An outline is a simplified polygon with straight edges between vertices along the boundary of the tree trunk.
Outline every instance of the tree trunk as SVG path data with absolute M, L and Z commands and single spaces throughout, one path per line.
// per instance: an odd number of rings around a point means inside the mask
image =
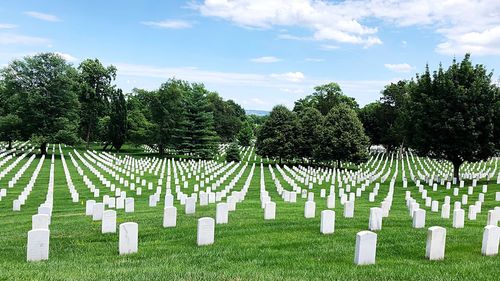
M 339 158 L 337 161 L 337 168 L 340 169 L 341 167 L 341 162 Z
M 159 144 L 158 146 L 158 150 L 159 154 L 163 156 L 164 154 L 164 146 L 163 144 Z
M 46 155 L 47 153 L 47 143 L 45 142 L 41 144 L 40 147 L 40 155 Z
M 12 140 L 8 140 L 8 150 L 11 150 L 12 148 Z
M 461 180 L 460 179 L 459 174 L 459 170 L 462 163 L 462 161 L 453 161 L 452 164 L 453 162 L 454 173 L 454 177 L 457 178 L 457 181 Z
M 86 146 L 87 150 L 89 148 L 90 140 L 90 135 L 91 131 L 90 126 L 87 128 L 86 141 Z
M 107 151 L 106 150 L 109 145 L 110 144 L 106 142 L 103 147 L 103 149 L 102 147 L 103 151 Z

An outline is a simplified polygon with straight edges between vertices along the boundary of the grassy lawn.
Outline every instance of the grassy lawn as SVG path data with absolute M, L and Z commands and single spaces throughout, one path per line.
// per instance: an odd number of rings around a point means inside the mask
M 475 222 L 465 219 L 465 229 L 452 229 L 452 219 L 441 219 L 440 212 L 434 214 L 425 205 L 413 182 L 409 182 L 408 189 L 403 189 L 400 160 L 392 208 L 388 218 L 384 218 L 382 231 L 378 231 L 377 260 L 375 265 L 357 266 L 353 263 L 356 233 L 368 228 L 369 208 L 378 207 L 388 191 L 390 178 L 382 184 L 375 203 L 368 202 L 368 194 L 375 184 L 373 182 L 355 203 L 355 218 L 343 218 L 343 207 L 336 197 L 336 214 L 335 233 L 331 235 L 320 235 L 320 211 L 326 209 L 326 198 L 320 198 L 320 187 L 315 186 L 316 218 L 304 219 L 304 200 L 298 195 L 296 204 L 284 202 L 278 194 L 268 168 L 264 167 L 266 189 L 277 206 L 276 221 L 264 221 L 259 199 L 261 170 L 257 163 L 245 201 L 237 204 L 236 211 L 230 212 L 228 225 L 216 225 L 214 245 L 200 247 L 196 245 L 197 219 L 201 217 L 215 217 L 215 204 L 196 206 L 196 215 L 185 215 L 183 206 L 176 200 L 174 205 L 178 208 L 177 227 L 166 229 L 162 227 L 164 187 L 158 207 L 148 207 L 148 196 L 154 192 L 144 187 L 141 197 L 128 190 L 127 196 L 135 196 L 135 213 L 129 213 L 117 209 L 117 223 L 136 221 L 139 225 L 139 250 L 137 254 L 122 256 L 118 255 L 118 234 L 101 234 L 101 222 L 93 222 L 91 217 L 85 216 L 85 200 L 93 198 L 68 156 L 70 149 L 66 148 L 64 153 L 73 181 L 80 196 L 80 203 L 72 203 L 58 151 L 55 162 L 54 208 L 50 228 L 50 255 L 48 261 L 27 263 L 26 258 L 27 231 L 31 230 L 31 216 L 37 213 L 37 208 L 45 199 L 49 180 L 50 156 L 45 160 L 32 192 L 20 212 L 12 212 L 12 203 L 27 184 L 39 160 L 35 159 L 17 183 L 0 202 L 0 280 L 173 280 L 177 279 L 204 280 L 498 280 L 500 272 L 500 256 L 484 258 L 481 254 L 481 243 L 488 210 L 500 205 L 495 199 L 495 192 L 500 191 L 500 185 L 490 182 L 482 209 Z M 427 228 L 436 225 L 447 228 L 445 261 L 429 261 L 424 258 L 427 232 Z M 427 210 L 426 229 L 412 229 L 412 220 L 405 205 L 405 190 L 410 190 L 421 207 Z M 443 185 L 435 192 L 427 185 L 428 195 L 442 202 L 445 195 L 452 196 L 451 202 L 458 201 L 467 189 L 469 181 L 456 198 Z M 87 176 L 99 187 L 102 195 L 112 193 L 75 157 Z M 30 157 L 26 157 L 0 181 L 0 188 L 7 188 L 7 183 Z M 241 189 L 250 172 L 250 163 L 233 190 Z M 479 182 L 474 194 L 469 197 L 469 205 L 475 202 L 484 182 Z M 275 172 L 284 188 L 292 190 L 275 168 Z M 145 178 L 156 183 L 158 176 L 146 173 Z M 226 184 L 241 170 L 242 164 L 225 183 Z M 396 171 L 395 161 L 391 168 L 391 176 Z M 188 187 L 193 190 L 194 177 Z M 328 189 L 329 184 L 323 183 L 322 187 Z M 111 181 L 110 175 L 100 171 Z M 0 168 L 4 169 L 13 159 Z M 407 177 L 410 171 L 405 166 Z M 131 147 L 128 152 L 136 151 Z

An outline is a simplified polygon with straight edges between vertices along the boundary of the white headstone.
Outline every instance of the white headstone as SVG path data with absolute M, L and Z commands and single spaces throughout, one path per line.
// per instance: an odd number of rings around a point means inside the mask
M 105 212 L 104 210 L 102 221 L 102 233 L 116 233 L 116 217 L 117 219 L 116 211 L 114 210 L 106 210 Z
M 198 220 L 197 237 L 197 245 L 200 246 L 206 245 L 210 245 L 214 243 L 215 227 L 215 221 L 213 218 L 207 217 L 203 217 Z
M 476 220 L 477 216 L 476 207 L 475 205 L 470 205 L 468 211 L 468 219 L 471 220 Z
M 426 215 L 426 211 L 423 209 L 418 209 L 414 211 L 413 220 L 413 228 L 424 228 L 425 226 Z
M 382 223 L 383 217 L 382 212 L 382 208 L 374 207 L 370 209 L 369 226 L 369 230 L 373 231 L 377 231 L 382 229 Z
M 185 202 L 185 214 L 194 214 L 196 209 L 196 198 L 193 196 L 189 197 L 188 197 Z
M 227 203 L 221 202 L 216 205 L 216 223 L 219 224 L 227 224 L 228 222 L 228 220 L 229 212 Z
M 130 197 L 125 199 L 125 211 L 126 213 L 130 213 L 135 211 L 135 205 L 134 198 Z
M 344 206 L 344 217 L 347 218 L 353 218 L 354 216 L 354 202 L 352 201 L 347 201 Z
M 93 211 L 94 205 L 96 202 L 95 200 L 87 200 L 86 203 L 86 214 L 87 216 L 91 216 L 93 215 Z
M 426 257 L 430 260 L 443 260 L 445 255 L 446 233 L 446 229 L 442 227 L 437 226 L 433 226 L 428 229 L 427 241 L 426 246 Z
M 95 203 L 93 206 L 93 210 L 92 217 L 93 221 L 97 221 L 102 220 L 104 209 L 104 204 L 102 203 Z
M 453 212 L 453 227 L 456 228 L 462 228 L 464 227 L 465 213 L 463 209 L 455 209 Z
M 304 217 L 307 218 L 314 218 L 315 216 L 315 211 L 316 205 L 314 201 L 308 201 L 305 203 L 304 212 Z
M 176 226 L 177 208 L 172 206 L 168 207 L 164 207 L 163 227 L 167 228 L 170 227 L 174 227 Z
M 48 260 L 49 256 L 49 249 L 50 231 L 47 229 L 35 229 L 28 232 L 27 251 L 27 261 L 35 261 Z
M 483 255 L 488 256 L 493 256 L 497 255 L 499 251 L 500 231 L 500 227 L 499 227 L 492 225 L 487 225 L 484 229 L 482 244 L 482 249 L 481 251 Z
M 165 202 L 164 207 L 169 207 L 173 206 L 174 202 L 174 196 L 171 194 L 166 194 L 165 197 Z
M 444 204 L 442 205 L 441 214 L 441 218 L 448 219 L 450 218 L 450 205 L 448 204 Z
M 320 233 L 325 234 L 329 234 L 334 233 L 335 225 L 335 212 L 332 210 L 325 210 L 321 211 L 321 216 Z
M 32 216 L 32 228 L 33 230 L 38 229 L 49 229 L 50 220 L 50 216 L 45 214 L 38 214 Z
M 356 236 L 356 243 L 354 263 L 357 265 L 364 265 L 375 264 L 376 253 L 377 241 L 377 234 L 373 232 L 369 231 L 359 231 Z
M 271 201 L 266 203 L 264 211 L 264 219 L 267 220 L 274 220 L 276 216 L 276 203 Z
M 133 222 L 129 222 L 120 224 L 119 229 L 119 254 L 121 255 L 135 253 L 138 251 L 138 224 Z

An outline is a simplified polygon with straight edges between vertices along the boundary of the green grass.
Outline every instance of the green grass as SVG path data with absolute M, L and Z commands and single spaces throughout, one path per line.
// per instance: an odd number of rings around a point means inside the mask
M 494 193 L 500 190 L 500 186 L 490 183 L 482 210 L 475 221 L 466 220 L 464 229 L 452 229 L 452 220 L 440 219 L 440 213 L 431 213 L 427 207 L 426 229 L 413 229 L 405 204 L 400 171 L 396 185 L 391 215 L 383 220 L 383 228 L 378 234 L 377 260 L 374 266 L 357 266 L 353 264 L 356 233 L 368 228 L 369 208 L 379 206 L 388 189 L 389 180 L 382 184 L 375 203 L 368 202 L 368 191 L 364 192 L 361 198 L 356 198 L 354 219 L 343 218 L 343 208 L 336 198 L 336 222 L 334 235 L 321 235 L 319 231 L 320 211 L 326 209 L 326 198 L 320 198 L 320 190 L 315 186 L 316 218 L 307 220 L 303 216 L 304 200 L 299 195 L 296 204 L 284 203 L 277 193 L 268 168 L 265 168 L 266 188 L 277 205 L 276 221 L 264 221 L 259 198 L 260 169 L 257 165 L 245 200 L 237 205 L 237 210 L 229 214 L 229 225 L 216 225 L 215 244 L 203 247 L 196 246 L 196 233 L 197 219 L 206 216 L 215 217 L 215 205 L 196 206 L 196 215 L 184 215 L 184 207 L 175 202 L 178 209 L 177 228 L 162 228 L 163 200 L 154 208 L 148 207 L 148 195 L 153 193 L 144 188 L 142 196 L 135 196 L 135 214 L 118 210 L 118 223 L 131 221 L 139 223 L 139 250 L 137 254 L 122 256 L 118 255 L 118 234 L 101 234 L 101 225 L 85 215 L 85 200 L 92 196 L 71 162 L 65 149 L 66 161 L 80 198 L 80 203 L 72 203 L 59 154 L 56 158 L 55 170 L 54 207 L 51 227 L 49 261 L 26 263 L 27 232 L 31 229 L 31 217 L 45 198 L 49 179 L 50 157 L 46 159 L 32 192 L 21 212 L 12 212 L 12 201 L 22 192 L 39 160 L 35 159 L 24 175 L 0 202 L 0 280 L 173 280 L 177 279 L 200 280 L 497 280 L 500 273 L 500 256 L 484 258 L 481 254 L 481 242 L 487 211 L 500 204 L 494 201 Z M 447 228 L 445 261 L 429 261 L 424 258 L 427 228 L 435 224 Z M 437 193 L 428 187 L 428 195 L 441 200 L 446 195 L 452 195 L 452 190 L 446 190 L 441 186 Z M 26 161 L 28 156 L 0 181 L 0 188 L 7 188 L 7 182 Z M 250 164 L 234 189 L 241 189 L 250 171 Z M 423 207 L 417 188 L 410 182 L 408 189 Z M 77 160 L 87 176 L 99 187 L 97 178 Z M 290 189 L 278 172 L 274 169 L 284 188 Z M 101 195 L 112 193 L 101 186 Z M 468 199 L 472 204 L 477 197 L 477 192 Z M 152 175 L 147 175 L 148 180 L 157 179 Z M 460 195 L 466 192 L 467 184 Z M 373 183 L 367 190 L 373 189 Z

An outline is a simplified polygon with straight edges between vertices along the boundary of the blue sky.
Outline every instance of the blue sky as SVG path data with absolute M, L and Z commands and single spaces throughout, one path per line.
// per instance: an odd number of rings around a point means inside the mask
M 203 83 L 211 90 L 219 92 L 225 99 L 233 99 L 247 109 L 270 109 L 277 104 L 292 106 L 294 101 L 312 92 L 315 85 L 331 82 L 339 82 L 345 94 L 355 97 L 361 105 L 378 99 L 383 86 L 393 81 L 414 77 L 415 73 L 422 72 L 427 62 L 434 70 L 441 61 L 446 67 L 455 56 L 460 59 L 465 52 L 472 52 L 473 62 L 484 64 L 494 72 L 495 81 L 500 77 L 500 0 L 448 0 L 444 1 L 422 0 L 395 1 L 390 0 L 326 1 L 304 0 L 241 0 L 145 1 L 132 0 L 96 1 L 3 0 L 0 4 L 0 65 L 4 65 L 13 59 L 39 52 L 58 52 L 76 66 L 84 58 L 98 58 L 105 64 L 112 64 L 118 67 L 117 85 L 128 92 L 134 87 L 154 89 L 170 77 L 174 77 Z

